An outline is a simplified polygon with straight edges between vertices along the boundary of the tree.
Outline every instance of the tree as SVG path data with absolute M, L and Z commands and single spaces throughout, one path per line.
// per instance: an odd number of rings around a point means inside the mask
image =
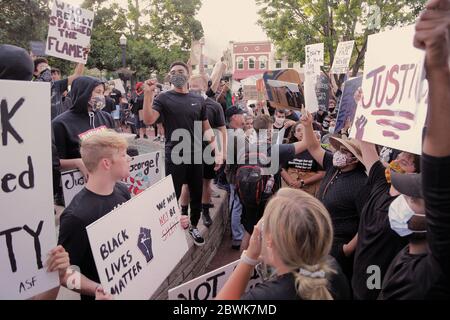
M 367 45 L 368 36 L 388 27 L 399 26 L 412 23 L 424 5 L 425 0 L 345 0 L 341 1 L 337 0 L 256 0 L 257 4 L 262 7 L 259 11 L 260 18 L 258 22 L 266 32 L 268 36 L 274 43 L 278 49 L 278 54 L 287 56 L 292 61 L 304 61 L 304 47 L 309 44 L 324 42 L 325 50 L 325 64 L 331 65 L 337 45 L 339 41 L 355 40 L 355 49 L 353 55 L 351 69 L 355 77 L 363 63 Z M 373 28 L 368 28 L 368 21 L 373 15 L 380 13 L 381 23 Z M 369 16 L 363 14 L 363 9 L 378 8 Z M 358 26 L 363 26 L 362 32 L 357 32 Z

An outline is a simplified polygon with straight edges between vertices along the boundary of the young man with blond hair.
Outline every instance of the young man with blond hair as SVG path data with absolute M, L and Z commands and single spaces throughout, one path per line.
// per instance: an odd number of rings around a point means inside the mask
M 88 180 L 84 189 L 79 192 L 62 214 L 60 222 L 60 231 L 58 243 L 62 245 L 69 254 L 71 263 L 79 267 L 81 274 L 81 285 L 79 290 L 82 299 L 94 298 L 99 282 L 99 278 L 87 235 L 86 227 L 110 212 L 115 208 L 131 198 L 126 186 L 119 181 L 129 176 L 129 163 L 130 159 L 127 153 L 127 141 L 119 134 L 111 130 L 103 130 L 82 138 L 80 150 L 82 160 L 88 172 Z M 61 283 L 66 286 L 67 278 Z

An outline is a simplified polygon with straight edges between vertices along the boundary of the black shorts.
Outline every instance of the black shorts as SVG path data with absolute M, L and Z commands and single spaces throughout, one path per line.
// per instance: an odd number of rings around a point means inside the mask
M 214 169 L 215 165 L 215 164 L 210 165 L 205 163 L 203 163 L 203 178 L 206 179 L 213 179 L 216 177 L 216 173 Z

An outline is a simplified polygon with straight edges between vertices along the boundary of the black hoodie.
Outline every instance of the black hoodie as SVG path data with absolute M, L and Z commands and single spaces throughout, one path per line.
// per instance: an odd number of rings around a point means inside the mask
M 80 138 L 89 133 L 107 128 L 114 129 L 114 122 L 110 114 L 104 111 L 88 112 L 88 103 L 96 86 L 101 84 L 101 80 L 91 77 L 82 76 L 73 81 L 70 95 L 72 102 L 71 108 L 54 119 L 52 123 L 58 155 L 60 159 L 72 159 L 81 158 L 79 149 L 80 145 Z
M 29 54 L 22 48 L 11 45 L 3 44 L 5 45 L 0 45 L 0 79 L 7 80 L 14 80 L 31 81 L 33 75 L 34 65 L 32 60 Z

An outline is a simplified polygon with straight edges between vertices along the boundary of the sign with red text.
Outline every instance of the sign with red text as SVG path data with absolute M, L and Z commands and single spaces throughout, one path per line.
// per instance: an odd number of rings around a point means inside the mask
M 129 177 L 123 180 L 127 185 L 131 195 L 134 196 L 142 192 L 146 189 L 160 180 L 164 174 L 162 171 L 163 164 L 160 159 L 161 155 L 159 151 L 150 153 L 134 156 L 130 162 L 130 173 Z M 65 205 L 68 206 L 76 194 L 78 194 L 83 188 L 86 182 L 82 174 L 79 170 L 69 170 L 71 171 L 66 171 L 61 174 L 61 181 L 64 195 Z
M 166 279 L 188 250 L 186 232 L 180 225 L 180 212 L 171 176 L 170 175 L 87 227 L 87 233 L 101 283 L 104 289 L 113 295 L 115 300 L 150 299 L 161 284 Z
M 237 266 L 240 261 L 240 259 L 203 275 L 185 283 L 168 291 L 168 296 L 169 300 L 211 300 L 215 298 L 222 288 Z M 251 289 L 257 284 L 262 282 L 262 280 L 255 268 L 249 282 L 248 283 L 245 292 L 249 291 Z
M 339 42 L 336 52 L 331 70 L 332 75 L 333 74 L 344 74 L 348 72 L 350 62 L 354 46 L 354 41 L 347 41 L 343 42 Z
M 86 64 L 88 56 L 83 49 L 89 46 L 93 28 L 94 16 L 93 12 L 64 2 L 59 0 L 54 0 L 53 6 L 49 20 L 49 28 L 46 46 L 46 53 L 48 55 L 75 62 Z
M 414 48 L 413 41 L 415 30 L 413 25 L 369 36 L 368 45 L 368 50 L 366 54 L 362 87 L 363 91 L 363 97 L 359 103 L 356 112 L 355 119 L 351 132 L 351 137 L 404 151 L 421 154 L 422 134 L 427 112 L 428 85 L 424 76 L 424 51 Z
M 45 265 L 48 253 L 56 246 L 56 234 L 53 202 L 50 110 L 50 84 L 39 82 L 13 81 L 0 80 L 0 126 L 2 133 L 0 140 L 0 247 L 0 299 L 27 299 L 60 285 L 57 271 L 49 274 Z M 29 125 L 32 118 L 34 125 Z

